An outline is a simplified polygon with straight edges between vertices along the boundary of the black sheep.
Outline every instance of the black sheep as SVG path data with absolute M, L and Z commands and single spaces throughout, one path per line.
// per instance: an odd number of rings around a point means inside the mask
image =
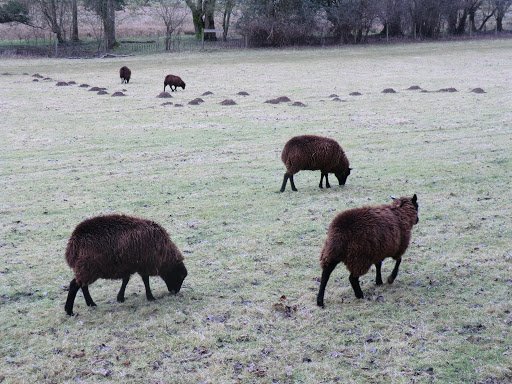
M 367 273 L 372 264 L 376 266 L 376 285 L 382 285 L 381 268 L 382 262 L 385 258 L 390 257 L 396 260 L 395 267 L 387 280 L 389 284 L 393 283 L 397 275 L 402 256 L 405 252 L 410 242 L 412 228 L 418 221 L 418 207 L 416 193 L 412 198 L 403 197 L 396 199 L 390 204 L 373 207 L 364 207 L 347 210 L 336 216 L 329 226 L 327 238 L 321 252 L 320 261 L 322 269 L 321 285 L 317 298 L 317 305 L 324 307 L 324 294 L 326 285 L 332 272 L 338 263 L 343 262 L 350 273 L 349 279 L 356 297 L 363 298 L 363 293 L 359 284 L 359 277 Z
M 183 256 L 175 245 L 170 239 L 168 233 L 158 224 L 149 220 L 122 215 L 110 215 L 91 218 L 80 223 L 73 232 L 68 242 L 65 254 L 67 264 L 73 269 L 75 276 L 70 283 L 68 297 L 64 308 L 69 316 L 73 314 L 73 305 L 77 292 L 81 287 L 87 306 L 96 306 L 89 293 L 88 286 L 100 278 L 111 279 L 122 279 L 122 285 L 117 296 L 117 302 L 124 302 L 125 289 L 132 274 L 137 273 L 141 276 L 145 286 L 147 300 L 155 300 L 152 294 L 149 283 L 149 276 L 160 276 L 165 282 L 169 291 L 173 293 L 178 293 L 187 274 L 183 261 Z
M 321 172 L 319 187 L 323 189 L 323 179 L 325 176 L 326 184 L 326 188 L 330 188 L 328 177 L 328 173 L 334 173 L 338 180 L 340 185 L 344 185 L 351 170 L 349 166 L 349 162 L 341 146 L 333 139 L 311 135 L 295 136 L 287 142 L 282 151 L 281 158 L 286 167 L 287 171 L 284 175 L 282 186 L 280 192 L 284 192 L 288 179 L 290 180 L 291 187 L 293 191 L 297 191 L 294 182 L 293 175 L 302 170 L 320 170 Z
M 186 84 L 179 76 L 171 75 L 170 74 L 165 77 L 164 82 L 164 92 L 167 85 L 169 85 L 172 92 L 176 91 L 177 87 L 181 87 L 184 91 Z M 174 85 L 174 90 L 173 88 Z
M 129 83 L 129 81 L 131 77 L 131 71 L 128 67 L 124 66 L 120 68 L 120 72 L 121 84 L 125 83 Z

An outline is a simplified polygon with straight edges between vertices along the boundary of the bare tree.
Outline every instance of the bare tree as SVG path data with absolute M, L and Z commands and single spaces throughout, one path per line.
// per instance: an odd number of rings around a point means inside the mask
M 184 3 L 179 0 L 158 0 L 154 2 L 156 3 L 155 11 L 158 16 L 164 24 L 166 29 L 166 38 L 165 42 L 166 50 L 170 50 L 171 46 L 172 39 L 172 35 L 180 29 L 187 15 L 183 7 Z
M 214 14 L 215 10 L 216 0 L 185 0 L 187 5 L 191 10 L 194 27 L 196 36 L 200 37 L 202 33 L 203 29 L 215 29 L 215 25 Z M 216 40 L 216 33 L 208 33 L 204 35 L 205 40 Z
M 55 33 L 58 43 L 65 43 L 65 30 L 64 25 L 66 18 L 69 14 L 70 4 L 70 0 L 35 0 L 33 3 L 38 9 L 47 25 L 48 25 L 53 33 Z
M 496 7 L 496 25 L 497 31 L 502 32 L 503 30 L 503 20 L 508 10 L 512 5 L 512 0 L 494 0 Z
M 227 41 L 227 36 L 230 23 L 230 20 L 236 0 L 225 0 L 224 2 L 222 28 L 223 26 L 223 41 Z

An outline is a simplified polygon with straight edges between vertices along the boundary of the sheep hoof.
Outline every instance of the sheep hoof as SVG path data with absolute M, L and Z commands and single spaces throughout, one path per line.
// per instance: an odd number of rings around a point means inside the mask
M 395 279 L 396 278 L 394 278 L 391 276 L 389 276 L 387 280 L 388 284 L 393 284 L 393 283 Z
M 126 300 L 125 299 L 124 297 L 118 297 L 117 300 L 117 302 L 122 303 Z
M 292 191 L 297 192 L 298 190 L 296 188 L 292 188 Z
M 376 285 L 383 285 L 383 281 L 382 280 L 378 280 L 377 282 L 376 280 Z

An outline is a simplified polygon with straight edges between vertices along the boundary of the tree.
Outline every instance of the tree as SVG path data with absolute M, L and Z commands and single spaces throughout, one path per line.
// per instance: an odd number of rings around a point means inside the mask
M 222 23 L 223 31 L 223 41 L 227 41 L 227 36 L 230 23 L 230 20 L 231 16 L 236 0 L 225 0 L 224 3 L 223 19 Z
M 115 10 L 122 10 L 125 5 L 125 0 L 83 0 L 86 8 L 92 10 L 98 14 L 101 19 L 103 23 L 105 47 L 106 50 L 109 50 L 116 46 L 115 29 Z
M 73 42 L 77 42 L 79 41 L 78 28 L 78 11 L 77 0 L 72 0 L 72 36 L 71 38 Z
M 163 22 L 165 26 L 166 30 L 166 50 L 170 50 L 171 46 L 172 36 L 182 25 L 187 14 L 186 12 L 183 12 L 183 3 L 179 0 L 156 0 L 156 8 L 155 12 Z
M 197 37 L 201 36 L 203 29 L 215 29 L 215 23 L 214 16 L 216 0 L 185 0 L 187 5 L 190 9 L 192 13 L 192 17 L 195 31 Z M 216 33 L 208 33 L 204 35 L 205 40 L 216 40 Z
M 69 1 L 65 0 L 35 0 L 33 2 L 37 9 L 43 17 L 45 23 L 49 26 L 51 30 L 55 35 L 59 44 L 65 42 L 65 30 L 64 25 L 66 16 L 69 14 Z
M 6 4 L 0 5 L 0 23 L 4 23 L 15 22 L 25 24 L 29 24 L 30 21 L 28 9 L 24 3 L 16 1 L 8 1 Z
M 494 0 L 494 2 L 496 6 L 496 25 L 497 31 L 502 32 L 503 30 L 503 20 L 508 10 L 512 5 L 512 0 Z

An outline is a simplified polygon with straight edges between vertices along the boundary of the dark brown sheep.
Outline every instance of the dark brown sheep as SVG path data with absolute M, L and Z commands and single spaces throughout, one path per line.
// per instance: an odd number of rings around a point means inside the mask
M 96 306 L 89 293 L 88 286 L 100 278 L 111 279 L 122 279 L 122 285 L 117 297 L 117 302 L 124 302 L 125 289 L 132 274 L 137 273 L 141 276 L 145 286 L 147 300 L 155 300 L 152 294 L 149 283 L 149 276 L 160 276 L 165 282 L 169 291 L 173 293 L 179 292 L 183 281 L 188 274 L 183 262 L 183 256 L 162 227 L 153 221 L 122 215 L 108 215 L 95 217 L 81 222 L 74 230 L 68 242 L 65 255 L 67 263 L 74 271 L 75 277 L 70 283 L 68 296 L 65 306 L 65 310 L 69 316 L 73 314 L 73 305 L 77 292 L 81 287 L 87 306 Z
M 164 92 L 167 85 L 169 85 L 172 92 L 176 91 L 177 87 L 181 87 L 184 91 L 186 83 L 178 76 L 168 74 L 165 78 L 164 83 Z M 174 90 L 173 88 L 174 85 Z
M 121 83 L 129 83 L 129 81 L 131 77 L 131 71 L 128 67 L 124 66 L 120 68 L 120 73 Z
M 376 285 L 382 285 L 381 270 L 382 261 L 389 256 L 397 261 L 388 281 L 389 284 L 393 283 L 397 275 L 402 256 L 409 245 L 412 227 L 418 222 L 418 207 L 416 193 L 412 198 L 403 197 L 396 199 L 390 204 L 373 207 L 366 207 L 351 209 L 339 214 L 330 224 L 326 241 L 321 252 L 320 263 L 323 271 L 317 301 L 318 306 L 324 306 L 324 294 L 326 285 L 332 272 L 338 263 L 343 262 L 350 273 L 349 279 L 356 297 L 363 298 L 363 293 L 359 284 L 359 277 L 367 273 L 373 263 L 376 267 Z
M 288 179 L 290 180 L 291 187 L 293 191 L 297 191 L 294 182 L 293 175 L 302 170 L 320 170 L 321 172 L 319 187 L 323 189 L 323 179 L 325 176 L 326 188 L 330 188 L 328 177 L 328 173 L 334 173 L 338 180 L 340 185 L 344 185 L 351 170 L 349 166 L 349 162 L 341 146 L 333 139 L 311 135 L 295 136 L 286 143 L 281 154 L 281 158 L 286 167 L 287 171 L 284 175 L 282 186 L 280 192 L 284 192 Z

